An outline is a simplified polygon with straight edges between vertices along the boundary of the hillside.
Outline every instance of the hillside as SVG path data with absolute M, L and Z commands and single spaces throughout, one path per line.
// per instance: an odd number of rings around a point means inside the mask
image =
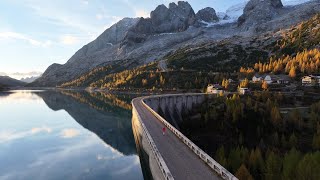
M 308 74 L 313 74 L 320 73 L 320 14 L 318 14 L 309 20 L 301 23 L 296 26 L 284 31 L 278 32 L 281 34 L 281 38 L 274 47 L 274 56 L 271 56 L 268 61 L 264 63 L 260 62 L 255 63 L 254 66 L 241 67 L 240 72 L 244 72 L 251 73 L 249 72 L 269 73 L 271 72 L 277 74 L 281 73 L 284 74 L 288 74 L 293 77 L 297 75 L 302 76 Z
M 209 57 L 214 57 L 216 61 L 214 65 L 222 66 L 226 67 L 224 62 L 229 61 L 227 71 L 236 71 L 236 64 L 249 65 L 256 55 L 261 56 L 261 60 L 266 60 L 269 51 L 257 44 L 252 45 L 248 44 L 252 42 L 272 45 L 268 42 L 264 42 L 263 35 L 288 28 L 295 24 L 308 19 L 320 11 L 320 1 L 312 1 L 294 6 L 282 6 L 281 0 L 268 0 L 262 1 L 250 0 L 243 10 L 243 13 L 239 19 L 235 21 L 229 21 L 227 16 L 217 15 L 214 9 L 209 7 L 203 9 L 196 13 L 189 3 L 181 1 L 177 3 L 170 3 L 168 7 L 164 5 L 160 5 L 150 14 L 150 18 L 125 18 L 112 26 L 104 32 L 95 40 L 85 46 L 75 53 L 66 64 L 54 64 L 50 66 L 38 80 L 31 84 L 31 86 L 58 86 L 62 84 L 78 78 L 96 68 L 112 65 L 116 62 L 129 61 L 123 67 L 118 69 L 118 73 L 123 69 L 132 69 L 146 64 L 164 59 L 177 52 L 185 49 L 208 46 L 196 53 L 198 60 L 200 56 Z M 197 54 L 203 51 L 208 54 Z M 178 66 L 178 64 L 171 63 L 172 66 Z M 193 66 L 186 64 L 187 68 Z M 260 38 L 256 42 L 255 37 Z
M 25 86 L 27 83 L 14 79 L 8 76 L 0 76 L 0 85 L 3 87 L 12 87 Z
M 117 73 L 113 73 L 109 70 L 114 68 L 109 67 L 99 68 L 73 81 L 63 84 L 62 87 L 87 87 L 89 86 L 98 88 L 119 89 L 141 88 L 150 89 L 203 89 L 208 83 L 221 82 L 223 78 L 229 78 L 233 76 L 241 69 L 241 72 L 252 72 L 253 68 L 257 71 L 264 72 L 289 73 L 292 66 L 298 71 L 306 74 L 319 72 L 319 39 L 319 22 L 320 16 L 319 14 L 288 29 L 251 38 L 230 38 L 223 41 L 210 43 L 205 43 L 200 46 L 190 46 L 176 51 L 166 56 L 167 71 L 165 71 L 159 66 L 159 62 L 152 63 L 137 68 L 126 70 Z M 301 37 L 305 43 L 298 47 L 293 45 L 298 40 L 293 34 L 301 34 L 304 33 Z M 289 53 L 288 48 L 293 53 Z M 302 65 L 305 69 L 301 69 Z M 299 63 L 301 61 L 306 63 Z

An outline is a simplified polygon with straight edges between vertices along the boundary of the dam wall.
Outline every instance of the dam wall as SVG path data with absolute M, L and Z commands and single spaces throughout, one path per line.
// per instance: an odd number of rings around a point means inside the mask
M 194 108 L 199 107 L 207 98 L 211 98 L 215 96 L 212 95 L 204 94 L 185 94 L 181 95 L 164 95 L 154 96 L 147 98 L 144 99 L 145 104 L 147 105 L 153 110 L 160 115 L 170 123 L 176 128 L 180 131 L 179 124 L 184 120 L 182 116 L 181 115 L 186 114 Z
M 221 179 L 234 180 L 239 180 L 196 145 L 180 132 L 175 124 L 178 125 L 179 121 L 183 121 L 182 114 L 187 112 L 197 107 L 207 100 L 205 99 L 216 97 L 216 95 L 200 94 L 176 94 L 174 95 L 164 95 L 150 96 L 139 98 L 142 107 L 150 112 L 170 131 L 182 142 L 181 146 L 186 146 L 193 153 L 204 163 L 209 167 L 210 171 L 215 172 Z M 153 179 L 166 179 L 170 180 L 174 179 L 170 171 L 158 150 L 157 151 L 157 146 L 161 146 L 161 144 L 155 144 L 152 139 L 143 121 L 149 121 L 146 118 L 142 120 L 135 106 L 135 103 L 132 103 L 133 109 L 132 126 L 138 150 L 143 150 L 148 156 L 147 163 L 149 163 L 150 171 L 152 175 Z M 169 119 L 173 122 L 168 122 L 167 119 Z M 158 114 L 163 114 L 163 117 Z

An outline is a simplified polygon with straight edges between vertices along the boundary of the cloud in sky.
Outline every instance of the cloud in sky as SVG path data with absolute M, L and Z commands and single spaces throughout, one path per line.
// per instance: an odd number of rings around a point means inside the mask
M 52 129 L 48 127 L 44 126 L 42 127 L 37 127 L 30 129 L 32 130 L 24 131 L 19 131 L 21 132 L 13 131 L 1 131 L 0 134 L 0 143 L 4 143 L 6 142 L 15 140 L 20 139 L 37 134 L 42 133 L 51 133 L 52 131 Z
M 45 47 L 50 45 L 52 44 L 51 41 L 41 42 L 29 37 L 26 35 L 14 32 L 0 32 L 0 40 L 1 38 L 4 39 L 10 39 L 23 40 L 28 42 L 32 45 L 37 46 L 41 46 Z
M 36 134 L 42 132 L 51 133 L 52 131 L 52 129 L 48 127 L 39 127 L 41 128 L 37 127 L 39 128 L 32 128 L 31 131 L 32 134 Z
M 77 39 L 77 37 L 69 35 L 66 35 L 61 38 L 61 42 L 66 45 L 71 45 L 76 44 L 80 41 Z
M 89 3 L 90 2 L 86 0 L 82 0 L 82 2 L 84 5 L 88 5 Z
M 150 13 L 147 11 L 142 9 L 139 9 L 135 10 L 135 17 L 142 17 L 147 18 L 145 17 L 150 17 Z
M 75 129 L 64 129 L 63 131 L 62 129 L 61 136 L 63 138 L 72 138 L 77 136 L 81 133 L 77 130 Z

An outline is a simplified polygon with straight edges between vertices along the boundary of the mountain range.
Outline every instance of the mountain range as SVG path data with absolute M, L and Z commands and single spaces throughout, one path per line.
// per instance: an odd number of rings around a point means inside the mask
M 177 3 L 170 3 L 168 7 L 161 5 L 150 13 L 150 18 L 124 18 L 109 28 L 93 41 L 83 47 L 79 50 L 64 64 L 51 64 L 40 78 L 29 85 L 32 86 L 60 86 L 64 83 L 77 79 L 87 73 L 93 72 L 98 68 L 105 68 L 104 75 L 121 72 L 125 70 L 137 68 L 153 62 L 168 64 L 168 58 L 176 57 L 181 51 L 189 48 L 189 50 L 200 49 L 204 47 L 212 46 L 212 51 L 189 56 L 190 59 L 199 59 L 199 57 L 205 57 L 222 66 L 227 63 L 243 65 L 250 59 L 263 60 L 268 58 L 271 52 L 269 51 L 270 47 L 279 37 L 280 30 L 289 28 L 301 22 L 309 19 L 320 12 L 320 0 L 315 0 L 293 6 L 283 6 L 281 0 L 250 0 L 244 7 L 243 11 L 238 19 L 234 20 L 241 11 L 243 7 L 239 6 L 235 6 L 225 13 L 218 13 L 211 7 L 204 8 L 196 13 L 188 2 L 180 1 Z M 224 52 L 232 52 L 236 48 L 245 50 L 247 57 L 243 58 L 243 53 L 236 53 L 226 56 L 223 55 Z M 195 61 L 193 64 L 188 64 L 189 69 L 200 69 Z M 268 42 L 262 39 L 267 36 Z M 218 62 L 216 56 L 219 53 L 219 60 Z M 182 64 L 184 59 L 180 59 Z
M 19 87 L 24 86 L 28 83 L 14 79 L 8 76 L 0 76 L 0 87 Z

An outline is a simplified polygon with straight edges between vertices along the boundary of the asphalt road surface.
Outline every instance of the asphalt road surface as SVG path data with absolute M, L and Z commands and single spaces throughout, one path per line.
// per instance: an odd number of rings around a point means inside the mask
M 215 180 L 222 179 L 210 168 L 195 154 L 182 142 L 170 130 L 166 128 L 165 136 L 162 133 L 162 128 L 165 127 L 160 120 L 159 120 L 149 111 L 145 108 L 141 102 L 141 98 L 136 98 L 138 99 L 133 100 L 133 104 L 135 105 L 136 109 L 149 132 L 157 147 L 175 180 Z

